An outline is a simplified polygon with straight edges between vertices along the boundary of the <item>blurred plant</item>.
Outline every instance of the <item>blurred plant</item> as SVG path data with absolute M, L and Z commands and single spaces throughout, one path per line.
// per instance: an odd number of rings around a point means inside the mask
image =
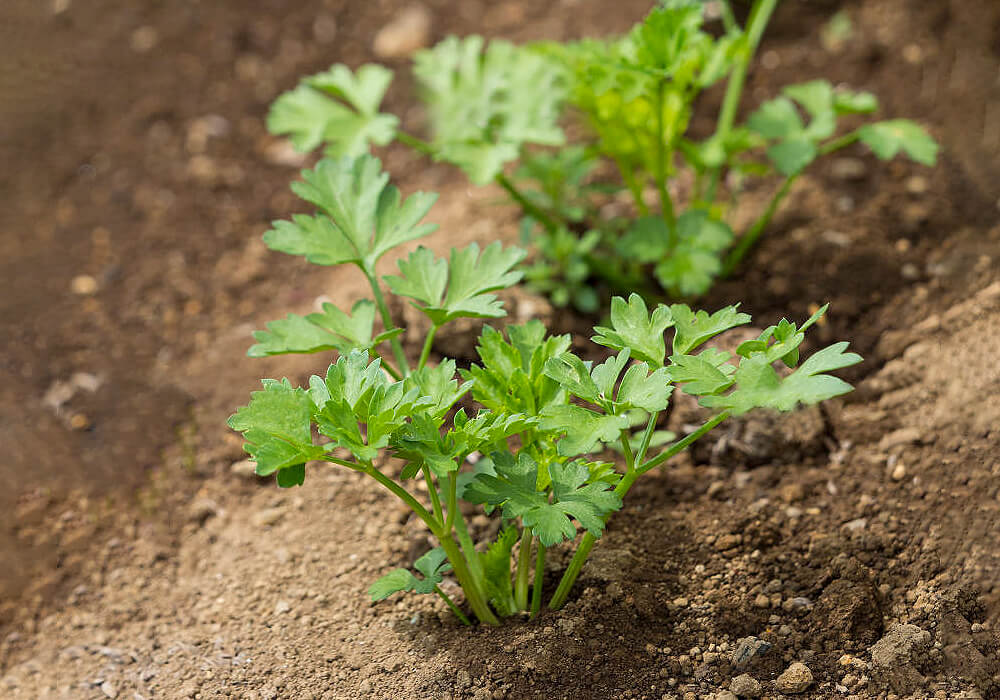
M 353 73 L 341 64 L 308 79 L 276 101 L 268 124 L 273 132 L 290 136 L 295 147 L 308 151 L 324 143 L 328 155 L 353 155 L 396 139 L 435 159 L 459 166 L 476 185 L 496 181 L 524 212 L 523 238 L 535 247 L 527 282 L 559 305 L 571 304 L 588 313 L 596 310 L 600 296 L 593 286 L 598 279 L 615 291 L 639 290 L 646 298 L 662 295 L 649 281 L 673 297 L 695 297 L 706 292 L 717 278 L 731 274 L 760 238 L 799 175 L 818 158 L 860 141 L 883 161 L 901 153 L 922 164 L 933 165 L 938 146 L 922 128 L 907 119 L 876 122 L 837 134 L 840 117 L 873 113 L 879 107 L 874 94 L 836 89 L 825 79 L 783 87 L 781 95 L 760 105 L 742 125 L 736 121 L 748 70 L 778 0 L 754 0 L 745 27 L 738 25 L 727 0 L 719 0 L 721 28 L 718 37 L 705 30 L 707 4 L 698 0 L 664 0 L 624 37 L 608 40 L 586 39 L 569 43 L 543 42 L 518 48 L 507 41 L 449 37 L 435 47 L 416 53 L 413 69 L 428 116 L 430 135 L 426 141 L 400 130 L 397 117 L 377 111 L 392 74 L 381 66 L 365 65 Z M 773 175 L 782 177 L 769 203 L 746 230 L 737 235 L 728 222 L 747 181 Z M 723 80 L 728 81 L 713 133 L 699 140 L 688 133 L 700 92 Z M 631 197 L 631 211 L 603 217 L 600 203 L 621 189 Z M 583 143 L 568 146 L 559 121 L 571 114 L 587 128 Z M 611 164 L 618 177 L 598 185 L 595 172 Z M 836 19 L 827 29 L 841 37 L 850 25 Z M 509 178 L 505 165 L 520 162 Z

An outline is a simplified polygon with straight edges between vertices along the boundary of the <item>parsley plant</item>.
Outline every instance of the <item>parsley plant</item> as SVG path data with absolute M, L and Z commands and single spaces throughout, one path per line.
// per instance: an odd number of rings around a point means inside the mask
M 317 85 L 335 87 L 345 106 L 332 111 L 343 130 L 324 131 L 322 137 L 338 157 L 323 158 L 291 188 L 317 211 L 274 223 L 263 239 L 271 249 L 303 257 L 318 265 L 355 265 L 371 286 L 371 299 L 357 302 L 349 313 L 328 303 L 317 313 L 287 316 L 256 332 L 250 356 L 336 351 L 336 360 L 304 387 L 269 378 L 228 421 L 244 438 L 259 475 L 274 475 L 281 488 L 302 485 L 309 462 L 350 470 L 374 480 L 408 506 L 440 545 L 415 561 L 414 570 L 395 569 L 370 586 L 373 601 L 404 591 L 440 595 L 465 624 L 471 621 L 439 585 L 449 570 L 461 587 L 468 607 L 480 623 L 496 625 L 502 617 L 541 610 L 547 549 L 581 537 L 572 560 L 547 604 L 554 610 L 562 607 L 593 545 L 636 480 L 666 462 L 730 416 L 761 407 L 785 411 L 846 393 L 852 387 L 828 373 L 861 361 L 840 342 L 798 361 L 805 330 L 825 312 L 825 306 L 800 327 L 786 319 L 738 347 L 736 355 L 706 346 L 717 334 L 751 321 L 733 305 L 710 314 L 679 304 L 649 308 L 639 295 L 612 299 L 609 326 L 595 328 L 594 341 L 615 353 L 598 365 L 572 354 L 568 335 L 551 336 L 539 320 L 499 330 L 484 324 L 477 349 L 478 361 L 463 369 L 449 358 L 429 363 L 436 330 L 458 318 L 497 319 L 506 314 L 495 292 L 520 282 L 523 251 L 494 243 L 482 249 L 474 243 L 441 259 L 422 246 L 402 258 L 399 246 L 428 235 L 436 227 L 422 222 L 437 195 L 419 192 L 403 198 L 372 155 L 351 155 L 359 134 L 382 134 L 378 115 L 367 109 L 385 81 L 369 70 L 358 84 L 336 70 Z M 675 390 L 698 397 L 709 416 L 699 428 L 678 439 L 655 429 Z M 412 364 L 400 344 L 400 334 L 415 332 L 396 325 L 385 293 L 410 301 L 430 322 L 419 358 Z M 479 504 L 502 520 L 495 542 L 475 543 L 460 504 Z M 397 256 L 398 274 L 377 278 L 374 264 L 389 252 Z M 600 459 L 608 447 L 617 447 L 623 456 L 621 468 Z M 511 133 L 535 127 L 507 124 Z M 775 363 L 792 369 L 779 374 Z

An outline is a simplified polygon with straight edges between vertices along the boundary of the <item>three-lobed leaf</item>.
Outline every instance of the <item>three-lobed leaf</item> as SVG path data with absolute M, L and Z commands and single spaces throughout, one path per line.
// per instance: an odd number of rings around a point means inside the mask
M 546 546 L 552 546 L 563 540 L 573 538 L 577 532 L 573 518 L 592 534 L 599 537 L 603 531 L 605 515 L 621 507 L 621 499 L 611 490 L 614 485 L 604 480 L 590 482 L 591 472 L 586 463 L 578 460 L 568 463 L 554 463 L 548 466 L 552 492 L 537 489 L 539 465 L 528 453 L 522 451 L 516 456 L 506 452 L 493 453 L 492 457 L 495 474 L 478 474 L 465 490 L 465 498 L 472 502 L 501 507 L 504 518 L 521 518 L 523 524 Z
M 398 260 L 400 275 L 386 276 L 386 281 L 393 293 L 412 299 L 415 306 L 429 317 L 434 325 L 439 326 L 457 318 L 496 318 L 506 315 L 501 302 L 491 292 L 512 286 L 520 280 L 524 273 L 511 269 L 525 256 L 525 252 L 515 247 L 503 248 L 499 242 L 494 242 L 481 251 L 477 243 L 472 243 L 464 249 L 452 249 L 449 261 L 436 258 L 431 251 L 421 246 L 405 259 Z
M 434 592 L 437 586 L 443 579 L 443 575 L 451 569 L 451 565 L 447 560 L 447 556 L 442 548 L 438 547 L 427 552 L 414 562 L 414 567 L 424 578 L 419 579 L 406 569 L 399 568 L 382 577 L 372 584 L 369 589 L 369 594 L 372 601 L 380 601 L 398 592 L 414 592 L 420 594 L 428 594 Z
M 316 216 L 297 215 L 290 221 L 275 222 L 273 229 L 265 234 L 264 241 L 274 250 L 304 256 L 311 262 L 322 265 L 354 263 L 371 272 L 378 258 L 398 245 L 427 235 L 437 229 L 435 224 L 419 224 L 437 198 L 437 194 L 417 192 L 404 201 L 396 188 L 388 184 L 388 175 L 381 171 L 381 162 L 372 156 L 364 155 L 356 158 L 322 159 L 313 170 L 302 171 L 303 181 L 292 183 L 292 190 L 302 198 L 316 205 L 323 212 Z
M 228 425 L 233 429 L 244 434 L 246 441 L 244 448 L 256 462 L 256 474 L 265 476 L 280 470 L 293 469 L 296 481 L 302 471 L 301 467 L 307 462 L 321 457 L 326 451 L 323 447 L 312 444 L 311 419 L 315 406 L 308 393 L 299 388 L 293 388 L 287 379 L 278 380 L 262 379 L 263 390 L 252 393 L 250 403 L 239 410 L 229 418 Z
M 267 120 L 268 130 L 275 134 L 288 135 L 294 147 L 301 152 L 311 151 L 323 143 L 327 143 L 326 154 L 333 157 L 357 156 L 367 152 L 371 144 L 384 146 L 394 139 L 399 120 L 394 115 L 378 113 L 378 108 L 392 78 L 392 71 L 378 65 L 368 64 L 353 72 L 343 64 L 336 64 L 327 71 L 304 79 L 296 88 L 281 95 L 272 105 Z
M 632 292 L 627 302 L 621 297 L 612 298 L 610 318 L 612 327 L 595 327 L 595 336 L 591 339 L 596 343 L 617 350 L 628 348 L 632 358 L 648 362 L 654 367 L 662 367 L 666 352 L 664 331 L 675 323 L 670 307 L 661 304 L 650 314 L 642 297 Z
M 311 313 L 305 316 L 290 314 L 285 318 L 269 322 L 264 331 L 254 331 L 253 336 L 258 342 L 249 349 L 247 354 L 251 357 L 261 357 L 292 353 L 313 353 L 331 350 L 346 354 L 353 350 L 368 350 L 402 333 L 401 328 L 373 336 L 376 309 L 374 303 L 368 300 L 360 300 L 354 304 L 349 315 L 328 302 L 324 303 L 322 312 Z

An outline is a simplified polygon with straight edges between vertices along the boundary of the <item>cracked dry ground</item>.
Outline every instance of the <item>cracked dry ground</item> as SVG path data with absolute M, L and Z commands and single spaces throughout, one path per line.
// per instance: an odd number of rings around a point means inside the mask
M 364 291 L 350 273 L 315 271 L 267 252 L 258 241 L 266 222 L 294 210 L 287 153 L 262 131 L 265 105 L 299 75 L 334 62 L 371 60 L 371 39 L 398 9 L 393 3 L 302 2 L 291 11 L 268 1 L 142 7 L 107 0 L 69 7 L 49 26 L 24 2 L 17 36 L 80 46 L 74 75 L 55 50 L 43 62 L 6 41 L 3 86 L 31 77 L 16 105 L 3 101 L 5 175 L 2 249 L 4 353 L 0 361 L 0 436 L 9 520 L 5 523 L 0 695 L 13 698 L 722 698 L 797 691 L 799 697 L 997 697 L 1000 612 L 1000 362 L 1000 264 L 997 9 L 992 3 L 876 1 L 784 4 L 767 37 L 770 69 L 754 71 L 748 100 L 759 101 L 785 82 L 822 75 L 879 93 L 888 114 L 919 116 L 943 143 L 943 162 L 933 171 L 897 164 L 881 166 L 856 150 L 806 176 L 759 252 L 759 264 L 712 293 L 707 308 L 740 300 L 760 324 L 807 315 L 810 302 L 832 301 L 832 314 L 813 342 L 850 338 L 867 361 L 849 376 L 858 390 L 840 402 L 789 417 L 750 415 L 638 486 L 594 553 L 566 610 L 495 629 L 461 629 L 438 602 L 410 597 L 371 606 L 364 595 L 370 581 L 428 547 L 424 533 L 386 496 L 349 474 L 316 471 L 305 488 L 286 492 L 244 474 L 238 438 L 222 426 L 260 376 L 287 375 L 300 382 L 319 368 L 314 358 L 258 361 L 243 359 L 249 330 L 289 311 L 307 310 L 319 293 L 347 303 Z M 518 40 L 619 31 L 643 14 L 645 3 L 624 3 L 612 17 L 589 3 L 470 2 L 456 13 L 448 2 L 427 2 L 433 38 L 483 29 Z M 513 212 L 493 206 L 494 191 L 469 192 L 453 173 L 391 149 L 384 156 L 405 189 L 440 189 L 434 247 L 517 236 Z M 815 49 L 822 24 L 840 7 L 850 13 L 856 34 L 836 52 Z M 517 319 L 546 311 L 545 302 L 521 295 L 510 301 Z M 443 337 L 436 349 L 468 358 L 468 336 Z M 693 420 L 693 406 L 681 404 L 671 418 L 676 429 Z M 796 661 L 810 669 L 801 689 L 786 671 Z M 557 325 L 586 334 L 583 320 L 554 315 Z M 567 558 L 554 554 L 547 574 L 553 583 Z M 97 288 L 72 285 L 82 275 Z

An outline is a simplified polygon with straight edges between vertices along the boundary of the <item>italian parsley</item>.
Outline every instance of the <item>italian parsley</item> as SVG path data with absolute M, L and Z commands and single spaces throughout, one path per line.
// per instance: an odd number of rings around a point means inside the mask
M 396 568 L 372 584 L 369 593 L 374 602 L 403 591 L 439 595 L 466 625 L 472 620 L 440 586 L 445 575 L 455 576 L 472 616 L 489 626 L 522 611 L 536 616 L 543 603 L 543 578 L 547 549 L 569 543 L 576 552 L 547 605 L 558 610 L 564 603 L 592 547 L 637 478 L 664 463 L 730 416 L 760 407 L 786 411 L 848 392 L 852 387 L 828 373 L 862 360 L 839 342 L 798 362 L 804 333 L 825 311 L 825 307 L 800 327 L 785 319 L 739 347 L 735 356 L 704 345 L 722 332 L 751 320 L 732 306 L 710 314 L 681 305 L 649 307 L 639 295 L 612 299 L 609 326 L 596 328 L 593 341 L 614 353 L 598 365 L 573 354 L 568 335 L 551 335 L 539 320 L 497 329 L 484 324 L 474 363 L 460 370 L 452 358 L 430 363 L 434 333 L 457 319 L 495 320 L 506 314 L 496 292 L 520 283 L 523 251 L 495 244 L 455 249 L 443 260 L 422 246 L 402 258 L 400 247 L 435 230 L 423 221 L 436 197 L 418 192 L 404 199 L 370 154 L 324 157 L 291 188 L 316 211 L 276 222 L 263 239 L 274 250 L 301 256 L 318 265 L 354 265 L 369 282 L 372 298 L 356 302 L 349 313 L 327 303 L 320 312 L 273 321 L 256 333 L 250 356 L 335 351 L 336 360 L 301 388 L 287 380 L 268 379 L 228 421 L 242 435 L 259 475 L 274 475 L 281 488 L 303 485 L 310 464 L 350 470 L 372 479 L 408 506 L 439 543 L 415 561 L 413 569 Z M 338 149 L 359 135 L 380 133 L 360 123 L 378 123 L 372 107 L 383 82 L 370 72 L 351 83 L 340 70 L 316 86 L 338 85 L 336 94 L 358 112 L 352 116 L 334 112 L 353 131 L 323 136 Z M 655 428 L 676 390 L 696 396 L 708 411 L 704 424 L 679 439 Z M 418 330 L 396 326 L 385 293 L 410 301 L 431 322 L 415 364 L 404 351 L 399 336 Z M 502 522 L 495 542 L 474 542 L 460 503 L 478 504 Z M 389 253 L 396 255 L 398 275 L 376 276 L 375 262 Z M 599 459 L 610 448 L 621 450 L 618 466 Z M 482 70 L 515 70 L 485 62 Z M 778 361 L 793 371 L 779 374 L 773 367 Z M 519 126 L 503 138 L 525 135 Z

